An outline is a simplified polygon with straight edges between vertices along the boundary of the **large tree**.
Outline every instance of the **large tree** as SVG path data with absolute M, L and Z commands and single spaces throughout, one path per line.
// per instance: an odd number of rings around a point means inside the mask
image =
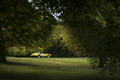
M 52 29 L 52 24 L 53 26 L 56 22 L 56 20 L 51 13 L 50 9 L 46 8 L 46 4 L 43 4 L 42 1 L 34 0 L 35 1 L 29 0 L 0 0 L 0 38 L 0 62 L 6 62 L 5 53 L 5 49 L 10 46 L 15 46 L 20 44 L 26 46 L 32 46 L 30 45 L 34 43 L 34 41 L 38 42 L 37 41 L 41 44 L 37 44 L 37 45 L 41 46 L 43 42 L 44 45 L 47 39 L 47 35 L 48 37 Z
M 89 55 L 89 57 L 99 58 L 100 62 L 99 68 L 105 66 L 107 70 L 108 68 L 111 73 L 119 66 L 120 60 L 119 56 L 120 52 L 119 48 L 120 42 L 119 44 L 120 38 L 119 40 L 120 35 L 120 31 L 119 22 L 120 22 L 119 18 L 120 6 L 119 7 L 120 1 L 118 0 L 97 0 L 81 0 L 76 2 L 73 0 L 71 0 L 67 2 L 63 2 L 63 4 L 65 7 L 65 9 L 62 15 L 62 17 L 64 21 L 69 23 L 73 31 L 74 38 L 86 48 L 87 52 Z M 94 60 L 93 58 L 92 60 Z

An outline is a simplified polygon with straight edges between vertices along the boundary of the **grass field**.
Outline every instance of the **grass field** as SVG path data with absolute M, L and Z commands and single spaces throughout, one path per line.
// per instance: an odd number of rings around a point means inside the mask
M 0 80 L 120 80 L 120 78 L 119 74 L 115 76 L 111 76 L 107 74 L 103 75 L 100 75 L 100 69 L 97 68 L 93 70 L 88 61 L 88 58 L 27 58 L 11 57 L 7 57 L 8 64 L 0 64 Z

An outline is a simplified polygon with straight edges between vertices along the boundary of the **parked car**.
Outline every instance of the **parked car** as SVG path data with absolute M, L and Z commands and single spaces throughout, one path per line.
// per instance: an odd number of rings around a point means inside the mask
M 51 57 L 51 54 L 45 53 L 35 52 L 37 53 L 32 53 L 31 56 L 34 57 L 47 57 L 47 58 Z

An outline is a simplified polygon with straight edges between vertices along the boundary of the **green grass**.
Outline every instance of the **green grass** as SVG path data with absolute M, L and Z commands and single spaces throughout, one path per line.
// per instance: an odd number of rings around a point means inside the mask
M 110 74 L 105 74 L 104 76 L 100 75 L 100 69 L 97 68 L 93 70 L 88 61 L 88 58 L 27 58 L 11 57 L 7 57 L 8 64 L 0 64 L 0 80 L 120 80 L 120 76 L 119 75 L 113 76 L 108 75 Z

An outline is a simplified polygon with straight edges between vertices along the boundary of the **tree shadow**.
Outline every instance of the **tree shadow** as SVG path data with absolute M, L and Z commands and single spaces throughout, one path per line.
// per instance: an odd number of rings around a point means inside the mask
M 1 64 L 7 65 L 11 65 L 24 66 L 28 66 L 37 67 L 41 65 L 30 64 L 17 62 L 12 62 L 8 61 L 4 63 L 0 63 Z
M 115 79 L 111 78 L 113 79 L 107 78 L 105 79 L 101 77 L 97 76 L 85 75 L 86 76 L 82 75 L 83 76 L 79 75 L 75 75 L 73 72 L 73 76 L 71 73 L 71 75 L 67 75 L 73 71 L 66 71 L 65 69 L 65 72 L 63 68 L 62 70 L 60 66 L 47 66 L 47 67 L 45 66 L 33 64 L 24 63 L 16 62 L 12 62 L 8 61 L 7 63 L 1 63 L 6 65 L 10 66 L 8 65 L 19 66 L 24 66 L 33 67 L 30 69 L 34 69 L 31 71 L 27 71 L 23 72 L 25 71 L 21 72 L 17 71 L 16 72 L 10 71 L 4 71 L 0 72 L 0 80 L 35 80 L 33 79 L 38 80 L 117 80 L 119 79 Z M 50 69 L 54 69 L 52 70 L 50 72 Z M 46 71 L 41 71 L 43 70 L 48 70 Z M 66 73 L 66 75 L 63 75 L 64 74 Z M 38 67 L 40 68 L 37 68 Z M 63 71 L 63 74 L 62 73 Z

